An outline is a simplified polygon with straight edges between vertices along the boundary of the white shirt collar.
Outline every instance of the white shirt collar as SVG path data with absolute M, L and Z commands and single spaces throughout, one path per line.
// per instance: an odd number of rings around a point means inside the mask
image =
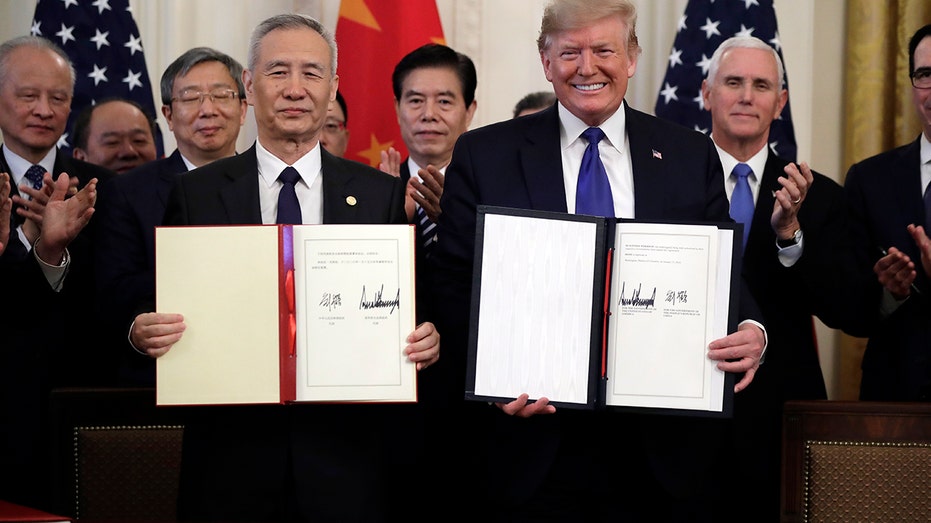
M 3 154 L 11 171 L 12 183 L 16 186 L 22 185 L 22 181 L 26 172 L 33 164 L 7 148 L 3 146 Z M 54 166 L 57 155 L 57 147 L 53 147 L 38 164 L 47 170 L 47 172 L 54 174 Z
M 715 143 L 722 165 L 724 171 L 725 179 L 730 178 L 732 172 L 735 166 L 739 163 L 744 163 L 750 166 L 753 173 L 750 179 L 751 183 L 760 183 L 765 166 L 768 159 L 769 149 L 768 144 L 763 146 L 755 155 L 745 162 L 740 162 L 733 156 Z
M 605 134 L 607 142 L 623 156 L 626 155 L 626 112 L 623 102 L 619 109 L 610 117 L 598 126 Z M 557 102 L 560 125 L 561 144 L 564 149 L 576 142 L 584 131 L 590 127 L 569 111 L 562 103 Z
M 289 166 L 262 146 L 257 139 L 256 144 L 257 165 L 259 174 L 269 188 L 276 183 L 278 177 L 285 168 Z M 321 171 L 322 166 L 319 141 L 312 149 L 290 166 L 295 168 L 299 173 L 304 184 L 308 187 L 312 186 L 314 181 Z

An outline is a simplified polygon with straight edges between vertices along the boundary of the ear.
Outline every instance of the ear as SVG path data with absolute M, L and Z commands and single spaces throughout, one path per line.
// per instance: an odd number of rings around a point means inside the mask
M 546 51 L 541 51 L 540 54 L 541 61 L 546 79 L 552 83 L 553 79 L 552 75 L 550 71 L 550 67 L 552 62 L 548 56 Z
M 709 106 L 710 108 L 710 87 L 706 78 L 702 83 L 701 88 L 701 93 L 703 101 L 703 105 L 705 110 L 710 111 Z
M 173 132 L 172 116 L 171 105 L 162 105 L 161 111 L 167 122 L 169 126 L 169 131 Z
M 466 119 L 466 128 L 469 128 L 475 112 L 477 107 L 477 101 L 473 100 L 469 107 L 467 108 Z
M 78 160 L 86 161 L 87 159 L 87 152 L 82 149 L 77 147 L 73 149 L 72 154 L 75 159 L 80 159 Z
M 780 89 L 779 100 L 777 109 L 773 117 L 775 119 L 779 117 L 781 113 L 787 102 L 787 89 Z
M 249 69 L 244 69 L 242 75 L 242 80 L 245 90 L 246 97 L 246 101 L 248 105 L 254 105 L 254 90 L 252 73 Z

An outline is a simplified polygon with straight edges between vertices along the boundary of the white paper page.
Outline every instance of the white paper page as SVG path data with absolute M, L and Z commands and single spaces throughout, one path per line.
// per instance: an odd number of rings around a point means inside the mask
M 551 401 L 586 403 L 589 373 L 593 284 L 595 263 L 596 225 L 592 223 L 490 214 L 486 214 L 484 231 L 475 391 L 477 395 L 512 397 L 527 393 L 533 398 L 546 397 Z
M 293 227 L 297 330 L 297 401 L 416 401 L 416 368 L 402 352 L 407 343 L 406 338 L 414 328 L 413 228 L 407 225 L 328 225 L 324 226 L 297 226 Z
M 716 302 L 722 295 L 717 291 L 719 254 L 718 228 L 713 226 L 623 223 L 618 225 L 612 284 L 612 314 L 610 318 L 608 362 L 608 404 L 617 405 L 721 411 L 724 373 L 716 369 L 714 362 L 707 358 L 707 343 L 721 336 L 714 327 L 719 310 Z M 723 324 L 726 330 L 726 306 Z
M 280 399 L 279 372 L 278 229 L 272 226 L 235 226 L 231 227 L 160 227 L 156 229 L 156 278 L 157 312 L 183 314 L 186 327 L 183 337 L 164 355 L 157 360 L 157 404 L 277 403 Z

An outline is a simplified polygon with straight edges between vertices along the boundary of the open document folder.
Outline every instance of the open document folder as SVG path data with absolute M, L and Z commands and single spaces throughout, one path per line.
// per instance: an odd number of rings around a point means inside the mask
M 181 340 L 157 361 L 157 404 L 219 404 L 282 403 L 292 401 L 358 402 L 416 402 L 416 366 L 402 353 L 407 337 L 414 328 L 414 227 L 407 225 L 331 225 L 255 226 L 159 227 L 156 231 L 156 281 L 157 311 L 183 314 L 186 328 Z
M 714 416 L 730 416 L 733 393 L 733 376 L 720 371 L 707 356 L 709 342 L 736 330 L 736 300 L 739 281 L 739 234 L 735 234 L 736 224 L 645 223 L 566 214 L 479 206 L 466 397 L 486 401 L 509 401 L 526 392 L 531 399 L 546 397 L 556 406 L 583 408 L 608 407 L 654 409 L 658 412 Z

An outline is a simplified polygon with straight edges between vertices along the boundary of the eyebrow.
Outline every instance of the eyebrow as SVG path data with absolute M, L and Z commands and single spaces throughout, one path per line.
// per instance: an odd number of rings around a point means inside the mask
M 409 89 L 402 94 L 402 98 L 407 98 L 415 96 L 419 96 L 428 97 L 429 95 L 423 92 L 412 89 Z M 457 94 L 451 90 L 445 90 L 436 93 L 435 92 L 436 96 L 445 96 L 453 98 L 457 98 Z
M 267 62 L 263 70 L 267 71 L 279 67 L 292 67 L 293 62 L 285 60 L 274 60 Z M 300 69 L 306 69 L 308 68 L 325 72 L 329 69 L 323 64 L 319 62 L 304 62 L 299 64 Z

